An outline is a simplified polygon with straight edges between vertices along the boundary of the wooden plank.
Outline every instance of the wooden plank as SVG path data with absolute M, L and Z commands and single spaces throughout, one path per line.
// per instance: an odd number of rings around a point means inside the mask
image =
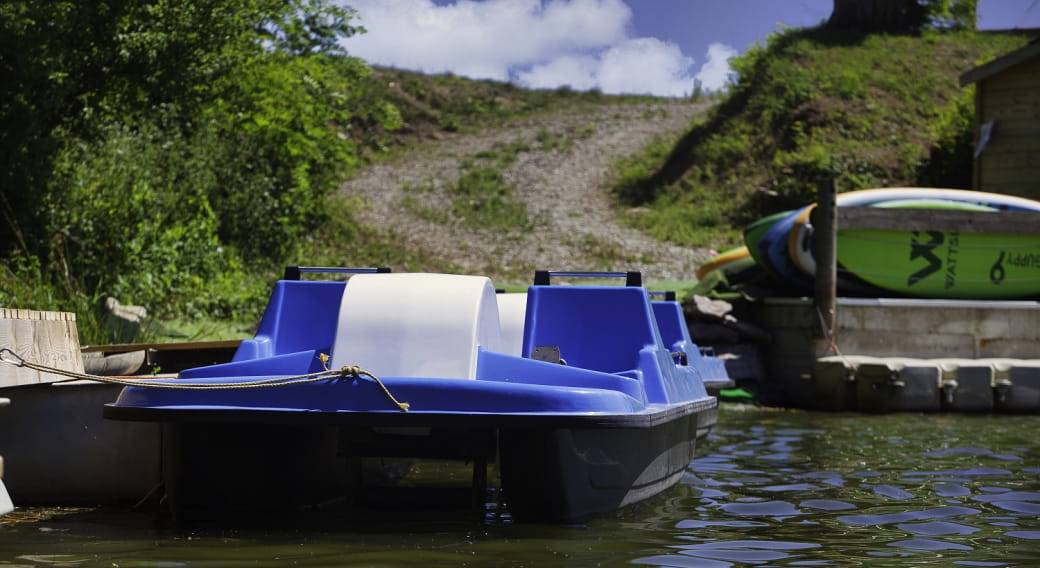
M 929 230 L 986 233 L 1017 234 L 1040 234 L 1040 213 L 1026 212 L 983 212 L 947 210 L 897 209 L 866 207 L 838 207 L 838 225 L 840 229 L 889 230 L 911 231 L 916 230 Z
M 979 190 L 990 192 L 1017 196 L 1040 201 L 1040 187 L 1035 183 L 1029 183 L 1027 186 L 1020 183 L 997 183 L 990 182 L 982 184 Z
M 1040 135 L 1040 119 L 1023 119 L 1011 118 L 996 121 L 991 135 L 994 142 L 1003 137 L 1034 137 Z M 987 117 L 979 120 L 984 123 L 989 122 L 993 120 Z
M 815 295 L 817 309 L 820 313 L 822 338 L 827 339 L 833 346 L 836 314 L 836 237 L 838 226 L 836 222 L 837 202 L 836 204 L 837 188 L 833 179 L 828 182 L 820 183 L 817 192 L 817 208 L 814 213 L 817 232 L 816 243 Z
M 985 80 L 988 89 L 1000 90 L 1005 89 L 1032 88 L 1040 87 L 1040 59 L 1034 59 L 1008 69 Z
M 1008 88 L 997 90 L 985 90 L 983 104 L 986 109 L 996 108 L 1002 106 L 1016 106 L 1021 105 L 1028 106 L 1035 105 L 1040 95 L 1036 90 L 1040 85 L 1039 79 L 1037 87 Z
M 981 167 L 980 183 L 984 186 L 988 186 L 996 184 L 1004 184 L 1013 185 L 1025 188 L 1037 186 L 1036 181 L 1040 175 L 1040 167 L 1027 168 L 995 167 L 987 163 Z
M 28 361 L 73 372 L 83 372 L 83 367 L 75 318 L 75 314 L 66 312 L 53 312 L 0 308 L 0 348 L 7 348 Z M 67 379 L 63 376 L 40 372 L 8 364 L 0 364 L 0 387 L 54 382 Z
M 982 159 L 985 159 L 988 154 L 1011 152 L 1021 152 L 1040 153 L 1040 136 L 1032 135 L 1013 135 L 1006 133 L 988 142 L 982 154 Z
M 987 100 L 987 106 L 983 109 L 982 122 L 996 121 L 997 125 L 1022 122 L 1032 123 L 1035 127 L 1040 121 L 1040 97 L 1035 97 L 1031 100 L 1020 100 L 1003 104 L 996 104 Z M 1027 129 L 1029 125 L 1020 125 L 1010 131 Z
M 233 348 L 237 348 L 242 341 L 238 339 L 230 340 L 199 341 L 191 342 L 153 343 L 139 343 L 98 345 L 84 346 L 81 351 L 85 353 L 92 352 L 117 353 L 152 349 L 157 350 L 187 350 Z
M 989 152 L 988 147 L 985 162 L 987 168 L 1030 170 L 1034 175 L 1034 179 L 1038 179 L 1036 174 L 1040 172 L 1040 153 L 1024 151 L 1013 151 L 1009 150 L 1000 152 Z

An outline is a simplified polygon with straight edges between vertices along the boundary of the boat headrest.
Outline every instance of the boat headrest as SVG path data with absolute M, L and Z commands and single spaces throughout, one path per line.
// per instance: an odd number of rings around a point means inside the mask
M 511 355 L 518 356 L 522 355 L 524 324 L 526 315 L 527 293 L 500 293 L 496 295 L 501 326 L 502 352 Z
M 362 274 L 353 276 L 344 289 L 332 353 L 332 367 L 358 365 L 377 376 L 475 378 L 478 348 L 499 352 L 501 345 L 498 305 L 491 282 L 487 277 L 476 276 L 418 273 Z

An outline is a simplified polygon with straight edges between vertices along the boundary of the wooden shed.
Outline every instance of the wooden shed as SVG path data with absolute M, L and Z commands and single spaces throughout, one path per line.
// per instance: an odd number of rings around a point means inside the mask
M 964 73 L 960 78 L 960 86 L 975 85 L 975 155 L 973 171 L 973 188 L 991 192 L 1015 195 L 1040 200 L 1040 37 L 1027 45 Z

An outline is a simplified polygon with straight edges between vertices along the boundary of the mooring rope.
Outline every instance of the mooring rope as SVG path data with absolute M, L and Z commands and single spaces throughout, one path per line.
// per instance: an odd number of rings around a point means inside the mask
M 68 377 L 66 381 L 83 380 L 128 386 L 180 390 L 222 390 L 266 388 L 295 385 L 345 378 L 356 380 L 363 376 L 370 378 L 377 384 L 389 400 L 403 412 L 407 412 L 410 406 L 408 402 L 399 402 L 379 378 L 358 366 L 344 366 L 338 369 L 332 369 L 328 367 L 329 356 L 323 353 L 319 355 L 324 369 L 318 372 L 260 380 L 201 383 L 187 383 L 176 380 L 160 381 L 103 376 L 77 372 L 44 365 L 27 360 L 7 347 L 0 349 L 0 362 L 31 369 L 42 372 Z
M 816 306 L 816 313 L 819 319 L 820 325 L 823 332 L 828 343 L 825 352 L 831 352 L 838 356 L 842 360 L 845 365 L 854 371 L 859 367 L 842 353 L 836 342 L 835 335 L 833 329 L 828 329 L 825 323 L 825 319 L 819 306 Z

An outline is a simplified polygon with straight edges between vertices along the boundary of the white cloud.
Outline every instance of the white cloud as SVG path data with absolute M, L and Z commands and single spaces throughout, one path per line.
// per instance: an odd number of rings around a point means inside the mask
M 640 38 L 627 41 L 608 50 L 601 58 L 602 66 L 599 82 L 603 91 L 610 93 L 653 94 L 668 96 L 681 96 L 689 94 L 693 88 L 692 78 L 688 73 L 695 61 L 691 58 L 684 56 L 677 45 L 652 38 Z
M 605 93 L 618 94 L 651 94 L 663 96 L 682 96 L 690 94 L 693 89 L 693 78 L 688 72 L 694 60 L 684 56 L 676 45 L 651 38 L 640 38 L 623 41 L 593 56 L 562 56 L 515 74 L 516 81 L 521 85 L 534 88 L 551 88 L 565 85 L 577 90 L 599 89 Z
M 707 53 L 707 60 L 695 77 L 700 83 L 703 89 L 713 91 L 721 89 L 727 85 L 732 72 L 729 62 L 730 58 L 738 55 L 737 50 L 727 45 L 718 43 L 711 43 Z
M 549 89 L 564 86 L 568 86 L 575 90 L 583 91 L 598 88 L 597 73 L 600 66 L 600 59 L 590 56 L 583 56 L 563 55 L 543 64 L 535 66 L 527 70 L 517 72 L 516 77 L 518 84 L 531 88 L 542 89 Z
M 691 93 L 694 86 L 693 59 L 682 54 L 679 46 L 653 38 L 630 38 L 626 31 L 632 20 L 632 10 L 621 0 L 462 0 L 441 6 L 430 0 L 342 0 L 356 10 L 367 33 L 348 39 L 345 46 L 349 52 L 373 64 L 434 73 L 450 72 L 463 76 L 508 81 L 534 88 L 553 88 L 565 85 L 577 90 L 599 89 L 603 92 L 679 96 Z M 723 55 L 735 53 L 730 47 L 712 45 L 706 66 L 697 75 L 705 89 L 722 88 L 728 71 Z

